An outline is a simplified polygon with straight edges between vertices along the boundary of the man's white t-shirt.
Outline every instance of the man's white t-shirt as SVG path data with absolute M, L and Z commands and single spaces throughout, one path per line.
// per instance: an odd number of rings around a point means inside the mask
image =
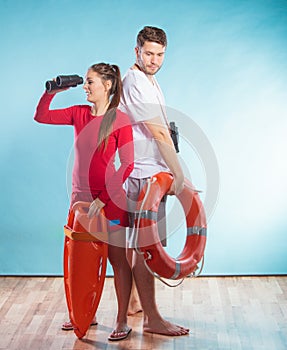
M 123 91 L 119 108 L 130 117 L 133 129 L 134 147 L 135 152 L 134 169 L 129 176 L 136 178 L 146 178 L 152 176 L 157 173 L 163 171 L 169 171 L 169 170 L 160 153 L 157 144 L 149 130 L 144 124 L 144 122 L 154 118 L 159 117 L 162 124 L 168 129 L 164 97 L 159 85 L 153 76 L 154 82 L 153 84 L 142 71 L 130 68 L 127 72 L 123 79 Z

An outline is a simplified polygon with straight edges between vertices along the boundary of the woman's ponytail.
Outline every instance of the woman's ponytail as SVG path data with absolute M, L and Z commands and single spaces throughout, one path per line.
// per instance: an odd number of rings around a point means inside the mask
M 120 102 L 120 100 L 122 92 L 122 83 L 120 71 L 119 67 L 116 65 L 111 65 L 111 67 L 113 70 L 115 74 L 114 76 L 114 80 L 112 85 L 111 92 L 112 98 L 108 109 L 117 108 Z
M 108 143 L 109 134 L 111 133 L 113 123 L 116 118 L 116 110 L 120 102 L 122 91 L 122 85 L 120 69 L 117 65 L 112 65 L 104 63 L 94 64 L 94 65 L 90 67 L 93 71 L 100 75 L 101 79 L 104 81 L 110 80 L 112 84 L 111 88 L 109 92 L 110 103 L 107 111 L 101 123 L 99 132 L 98 141 L 98 149 L 105 151 Z

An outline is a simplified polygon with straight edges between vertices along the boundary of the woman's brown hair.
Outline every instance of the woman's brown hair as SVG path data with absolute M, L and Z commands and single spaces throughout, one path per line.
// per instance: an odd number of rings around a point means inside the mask
M 107 111 L 101 123 L 98 138 L 98 149 L 105 150 L 107 146 L 108 142 L 109 135 L 112 129 L 112 125 L 116 118 L 116 110 L 119 104 L 122 91 L 122 84 L 120 70 L 117 65 L 112 65 L 105 63 L 99 63 L 91 66 L 90 69 L 98 74 L 101 78 L 103 82 L 110 80 L 112 85 L 109 91 L 109 99 L 111 98 L 109 106 Z

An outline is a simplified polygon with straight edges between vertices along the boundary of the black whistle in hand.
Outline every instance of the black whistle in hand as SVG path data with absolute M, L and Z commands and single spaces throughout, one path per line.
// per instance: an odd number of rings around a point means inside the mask
M 170 122 L 170 131 L 171 137 L 177 154 L 178 152 L 179 154 L 179 145 L 178 147 L 179 141 L 179 135 L 178 128 L 175 124 L 175 122 Z
M 51 92 L 51 91 L 63 88 L 71 87 L 75 87 L 78 85 L 83 83 L 83 78 L 78 75 L 60 75 L 56 77 L 56 81 L 52 80 L 46 82 L 45 84 L 46 90 L 47 92 Z

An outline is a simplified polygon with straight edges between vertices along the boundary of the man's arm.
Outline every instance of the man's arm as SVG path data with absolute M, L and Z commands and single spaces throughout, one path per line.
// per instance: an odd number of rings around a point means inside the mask
M 168 167 L 173 175 L 174 176 L 174 180 L 168 194 L 173 194 L 177 195 L 183 190 L 184 182 L 184 175 L 180 164 L 167 126 L 162 123 L 160 116 L 152 119 L 146 120 L 144 123 L 153 136 L 157 144 L 162 157 Z

